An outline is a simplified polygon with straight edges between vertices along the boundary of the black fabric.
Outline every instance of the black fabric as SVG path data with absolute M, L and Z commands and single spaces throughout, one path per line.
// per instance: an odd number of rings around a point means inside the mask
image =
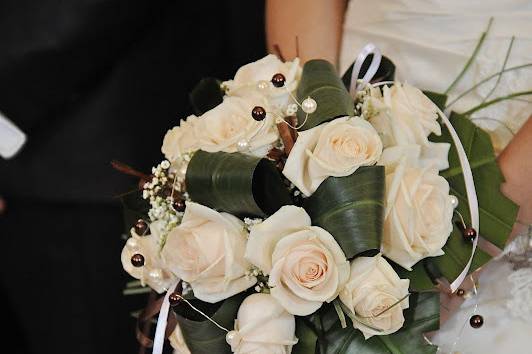
M 7 336 L 16 347 L 11 353 L 135 353 L 137 348 L 134 338 L 134 322 L 128 312 L 137 309 L 147 300 L 143 296 L 123 297 L 121 291 L 128 277 L 122 269 L 119 256 L 124 241 L 119 237 L 123 229 L 120 208 L 113 196 L 130 188 L 136 181 L 111 169 L 109 160 L 117 159 L 145 171 L 162 159 L 160 147 L 165 131 L 192 112 L 187 94 L 201 77 L 212 76 L 224 79 L 231 77 L 240 65 L 264 56 L 263 5 L 261 1 L 226 1 L 70 0 L 1 0 L 0 5 L 0 110 L 28 134 L 28 143 L 14 160 L 0 160 L 0 195 L 6 199 L 7 211 L 0 216 L 0 231 L 3 263 L 0 286 L 4 325 L 8 325 Z

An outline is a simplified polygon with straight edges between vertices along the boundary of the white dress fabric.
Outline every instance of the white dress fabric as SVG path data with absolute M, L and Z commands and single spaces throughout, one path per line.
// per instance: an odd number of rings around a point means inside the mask
M 501 70 L 511 38 L 516 36 L 506 68 L 532 62 L 532 0 L 381 0 L 375 1 L 351 0 L 345 18 L 340 64 L 341 73 L 345 71 L 365 44 L 371 42 L 377 45 L 384 55 L 392 59 L 396 66 L 396 79 L 405 81 L 424 90 L 443 92 L 459 74 L 473 51 L 482 33 L 486 28 L 492 16 L 494 21 L 476 60 L 459 83 L 450 93 L 450 100 L 483 79 Z M 523 96 L 516 100 L 506 101 L 488 107 L 473 114 L 473 121 L 490 132 L 497 150 L 503 148 L 532 112 L 532 96 Z M 532 89 L 532 66 L 521 70 L 505 72 L 495 90 L 487 100 L 513 93 Z M 463 112 L 479 104 L 495 85 L 496 77 L 453 105 L 452 109 Z
M 444 92 L 460 72 L 471 55 L 489 21 L 493 17 L 491 28 L 476 60 L 462 79 L 449 94 L 451 100 L 483 79 L 501 70 L 512 35 L 515 39 L 506 67 L 532 63 L 532 0 L 351 0 L 345 18 L 340 64 L 341 73 L 347 69 L 364 45 L 371 42 L 378 46 L 383 54 L 391 59 L 396 65 L 396 79 L 407 82 L 425 90 Z M 532 353 L 532 303 L 528 307 L 523 304 L 532 299 L 532 268 L 514 271 L 511 264 L 504 260 L 497 260 L 487 265 L 480 279 L 478 295 L 464 302 L 460 308 L 442 327 L 432 340 L 440 349 L 438 353 L 480 354 Z M 532 113 L 532 96 L 523 96 L 518 100 L 507 100 L 476 112 L 472 117 L 474 122 L 491 133 L 496 150 L 500 151 Z M 520 91 L 532 90 L 532 67 L 505 73 L 488 100 Z M 463 112 L 481 103 L 496 84 L 497 77 L 478 88 L 450 108 Z M 474 330 L 469 324 L 469 320 L 476 306 L 484 319 L 484 326 Z M 528 284 L 525 292 L 519 288 L 523 282 Z

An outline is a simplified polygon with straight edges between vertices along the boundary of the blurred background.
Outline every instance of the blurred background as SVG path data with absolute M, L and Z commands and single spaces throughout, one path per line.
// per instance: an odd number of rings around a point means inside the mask
M 2 260 L 0 290 L 6 346 L 15 345 L 9 353 L 135 353 L 138 349 L 134 333 L 135 321 L 129 313 L 144 306 L 146 295 L 123 297 L 122 290 L 129 277 L 123 270 L 120 261 L 123 227 L 121 210 L 117 195 L 135 186 L 136 180 L 111 169 L 110 160 L 117 159 L 145 172 L 162 159 L 160 148 L 165 131 L 193 112 L 187 94 L 202 77 L 211 76 L 226 79 L 231 78 L 238 67 L 265 55 L 263 1 L 246 1 L 108 0 L 0 0 L 0 111 L 26 133 L 28 141 L 18 155 L 9 160 L 0 159 L 0 235 Z

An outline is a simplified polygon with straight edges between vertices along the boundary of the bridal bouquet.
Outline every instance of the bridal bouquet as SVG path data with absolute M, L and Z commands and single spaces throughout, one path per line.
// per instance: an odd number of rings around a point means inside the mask
M 301 68 L 298 60 L 283 62 L 272 54 L 258 61 L 241 67 L 232 80 L 222 82 L 211 78 L 202 80 L 190 95 L 196 112 L 167 132 L 161 148 L 165 158 L 144 180 L 139 200 L 136 192 L 123 197 L 126 208 L 135 219 L 121 257 L 124 270 L 161 295 L 139 317 L 138 337 L 156 353 L 161 353 L 165 336 L 179 353 L 435 353 L 437 348 L 423 335 L 439 326 L 439 296 L 434 284 L 450 282 L 454 292 L 466 275 L 488 261 L 490 256 L 476 248 L 479 236 L 502 248 L 515 218 L 516 207 L 498 191 L 503 178 L 496 164 L 489 136 L 464 116 L 454 113 L 449 118 L 441 111 L 447 97 L 393 81 L 394 65 L 384 57 L 372 79 L 357 80 L 370 65 L 358 62 L 341 79 L 329 62 L 313 59 Z M 142 328 L 159 311 L 154 341 Z

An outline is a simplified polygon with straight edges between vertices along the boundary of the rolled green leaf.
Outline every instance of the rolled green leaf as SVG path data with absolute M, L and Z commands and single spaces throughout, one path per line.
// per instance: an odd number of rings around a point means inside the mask
M 189 98 L 196 115 L 200 115 L 210 110 L 218 105 L 222 103 L 224 94 L 221 88 L 221 83 L 218 79 L 209 77 L 201 80 L 194 88 L 190 93 Z
M 412 293 L 409 298 L 410 305 L 408 309 L 404 311 L 405 321 L 403 327 L 397 332 L 389 335 L 375 336 L 365 340 L 363 335 L 358 329 L 354 329 L 352 326 L 342 329 L 338 321 L 329 329 L 325 333 L 318 341 L 326 343 L 320 346 L 326 349 L 320 354 L 346 354 L 350 353 L 383 354 L 387 353 L 394 354 L 429 354 L 436 353 L 437 347 L 426 342 L 422 334 L 439 329 L 439 293 L 427 292 L 429 293 Z M 335 310 L 330 310 L 323 316 L 336 316 L 331 312 Z
M 273 163 L 269 160 L 238 153 L 226 153 L 222 152 L 210 153 L 198 151 L 193 156 L 188 166 L 186 176 L 186 187 L 191 199 L 196 202 L 217 210 L 226 212 L 239 216 L 255 216 L 264 217 L 272 214 L 282 206 L 292 203 L 290 195 L 284 184 L 280 174 Z
M 329 177 L 322 183 L 312 196 L 305 200 L 304 207 L 310 215 L 313 225 L 319 226 L 330 232 L 339 244 L 347 257 L 351 258 L 360 253 L 370 250 L 379 249 L 383 228 L 385 183 L 383 166 L 370 166 L 357 169 L 352 175 L 344 177 Z
M 338 75 L 333 65 L 325 60 L 311 60 L 304 65 L 302 76 L 298 87 L 297 94 L 299 102 L 309 97 L 315 100 L 317 104 L 317 108 L 315 112 L 309 115 L 307 121 L 300 130 L 306 130 L 314 127 L 320 124 L 341 116 L 352 116 L 354 113 L 354 104 L 352 99 Z M 300 109 L 297 114 L 298 120 L 300 124 L 305 120 L 306 114 Z
M 209 321 L 196 312 L 185 303 L 183 303 L 176 308 L 177 318 L 186 343 L 192 353 L 197 354 L 231 353 L 231 349 L 225 340 L 226 332 Z M 217 323 L 223 327 L 230 330 L 234 329 L 234 322 L 237 316 L 238 309 L 247 294 L 241 293 L 219 303 L 214 304 L 210 304 L 197 300 L 192 300 L 193 305 L 197 307 L 208 315 Z

